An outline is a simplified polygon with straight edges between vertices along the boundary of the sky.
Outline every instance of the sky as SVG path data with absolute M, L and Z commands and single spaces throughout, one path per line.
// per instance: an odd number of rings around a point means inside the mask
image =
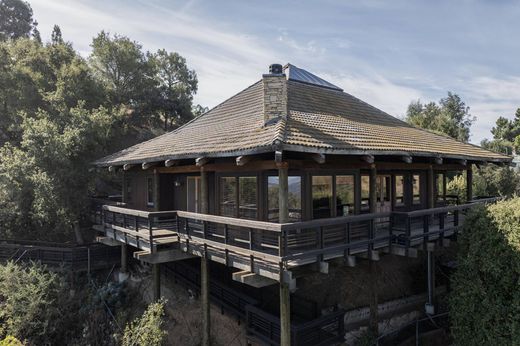
M 290 63 L 313 73 L 342 88 L 347 92 L 397 117 L 404 117 L 409 102 L 419 100 L 424 103 L 441 99 L 450 91 L 459 94 L 477 119 L 472 128 L 471 142 L 479 144 L 482 139 L 491 137 L 490 130 L 499 116 L 512 118 L 520 103 L 520 1 L 505 0 L 413 1 L 395 0 L 391 1 L 379 0 L 263 1 L 159 0 L 142 1 L 104 0 L 78 1 L 67 0 L 29 0 L 43 40 L 49 40 L 54 23 L 60 26 L 64 37 L 85 57 L 89 55 L 92 38 L 102 30 L 127 36 L 141 44 L 145 50 L 154 51 L 162 48 L 179 53 L 187 59 L 188 66 L 196 71 L 199 79 L 199 89 L 194 101 L 210 108 L 259 80 L 271 63 Z

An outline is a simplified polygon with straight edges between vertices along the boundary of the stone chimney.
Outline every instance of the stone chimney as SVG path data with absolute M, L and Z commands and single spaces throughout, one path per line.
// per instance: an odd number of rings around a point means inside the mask
M 269 68 L 269 74 L 264 74 L 263 77 L 264 105 L 264 126 L 268 126 L 275 123 L 282 118 L 287 119 L 287 82 L 286 77 L 283 71 L 282 65 L 278 64 L 272 64 Z

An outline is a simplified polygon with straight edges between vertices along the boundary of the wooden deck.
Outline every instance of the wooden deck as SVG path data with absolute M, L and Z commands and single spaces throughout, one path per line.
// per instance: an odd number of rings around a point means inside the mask
M 477 203 L 466 204 L 406 212 L 377 213 L 282 224 L 248 220 L 180 211 L 146 212 L 111 206 L 103 206 L 101 213 L 97 218 L 103 221 L 98 228 L 105 236 L 152 253 L 159 251 L 175 249 L 195 256 L 207 256 L 210 260 L 253 273 L 278 281 L 283 280 L 290 283 L 293 279 L 291 271 L 298 267 L 314 263 L 322 263 L 335 258 L 343 258 L 347 261 L 356 256 L 362 256 L 377 260 L 379 252 L 385 252 L 408 255 L 417 248 L 432 242 L 443 243 L 443 239 L 456 235 L 463 223 L 465 212 Z

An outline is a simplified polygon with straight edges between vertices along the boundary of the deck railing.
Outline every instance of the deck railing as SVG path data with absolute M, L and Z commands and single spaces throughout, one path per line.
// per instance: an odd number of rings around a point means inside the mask
M 115 264 L 119 264 L 120 258 L 120 253 L 118 249 L 100 244 L 77 245 L 37 241 L 11 240 L 0 240 L 0 261 L 8 261 L 23 262 L 34 261 L 55 268 L 74 271 L 87 271 L 110 267 Z
M 178 242 L 183 250 L 192 253 L 212 252 L 219 255 L 227 264 L 238 258 L 247 263 L 252 270 L 258 262 L 272 266 L 278 266 L 281 262 L 292 265 L 323 261 L 332 258 L 360 253 L 370 253 L 377 249 L 396 246 L 408 248 L 431 241 L 454 235 L 462 225 L 465 211 L 477 204 L 493 202 L 497 199 L 483 199 L 465 204 L 403 212 L 374 213 L 281 224 L 180 211 L 150 212 L 134 210 L 112 206 L 103 206 L 102 216 L 105 230 L 115 238 L 141 248 L 148 246 L 151 252 L 155 251 L 157 245 Z
M 173 211 L 157 212 L 149 212 L 130 209 L 114 206 L 104 205 L 102 213 L 102 223 L 105 230 L 112 232 L 114 238 L 135 244 L 136 248 L 140 248 L 143 243 L 148 245 L 151 253 L 155 252 L 156 248 L 154 244 L 168 237 L 175 237 L 177 228 L 177 212 Z

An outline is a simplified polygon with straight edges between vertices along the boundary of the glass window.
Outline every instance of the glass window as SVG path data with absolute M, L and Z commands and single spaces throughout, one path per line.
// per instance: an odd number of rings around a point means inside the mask
M 332 176 L 312 176 L 312 189 L 313 211 L 313 219 L 332 217 L 332 207 L 333 183 Z
M 154 180 L 152 177 L 148 177 L 150 178 L 147 178 L 147 204 L 148 206 L 153 207 L 154 205 Z
M 336 202 L 337 216 L 345 216 L 353 214 L 355 210 L 355 181 L 353 175 L 337 175 L 336 178 Z
M 239 216 L 248 219 L 257 219 L 257 178 L 253 176 L 254 177 L 239 177 Z
M 367 175 L 362 175 L 361 178 L 361 206 L 363 207 L 367 207 L 369 206 L 370 192 L 370 177 Z
M 395 184 L 396 206 L 400 206 L 404 205 L 404 176 L 402 175 L 396 175 L 395 178 Z
M 288 198 L 289 220 L 291 222 L 301 221 L 301 176 L 288 176 L 288 190 L 289 194 Z M 268 176 L 268 221 L 273 222 L 279 222 L 279 180 L 278 176 Z
M 420 190 L 421 182 L 420 175 L 413 175 L 412 187 L 413 195 L 413 204 L 420 204 L 421 202 Z
M 220 215 L 232 217 L 236 217 L 237 208 L 236 204 L 237 190 L 236 177 L 220 177 Z

